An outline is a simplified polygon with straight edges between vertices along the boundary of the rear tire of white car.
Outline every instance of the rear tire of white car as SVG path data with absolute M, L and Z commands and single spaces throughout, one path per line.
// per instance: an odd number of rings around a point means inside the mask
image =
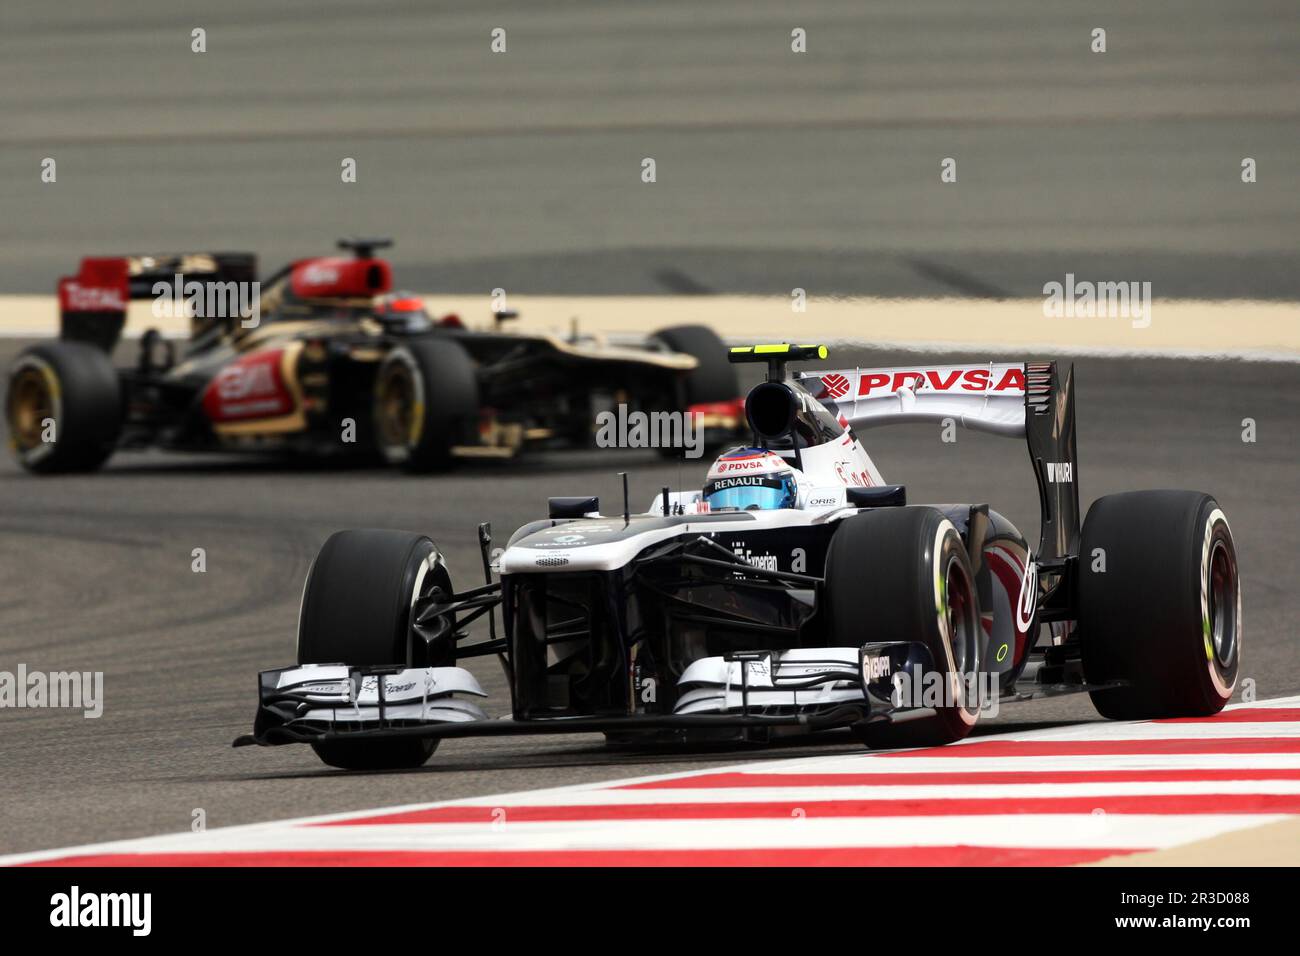
M 1193 491 L 1159 490 L 1108 495 L 1092 503 L 1083 526 L 1079 563 L 1079 629 L 1085 677 L 1089 683 L 1126 682 L 1128 686 L 1092 692 L 1090 696 L 1101 715 L 1114 719 L 1201 717 L 1217 714 L 1232 696 L 1239 668 L 1242 633 L 1241 599 L 1235 547 L 1226 517 L 1213 497 Z
M 432 541 L 423 535 L 391 530 L 365 529 L 337 532 L 326 541 L 307 575 L 299 618 L 297 663 L 344 664 L 355 666 L 431 666 L 434 662 L 423 658 L 423 645 L 412 643 L 412 608 L 417 598 L 427 596 L 436 587 L 451 593 L 451 581 Z M 412 768 L 424 764 L 436 749 L 438 740 L 418 737 L 352 741 L 340 740 L 312 743 L 313 749 L 325 764 L 348 770 L 378 770 Z
M 953 524 L 938 511 L 927 506 L 870 510 L 844 520 L 835 532 L 827 554 L 825 584 L 830 644 L 834 646 L 861 646 L 868 643 L 920 641 L 925 644 L 943 680 L 944 693 L 934 715 L 895 723 L 862 723 L 853 728 L 854 735 L 873 748 L 940 746 L 967 737 L 979 717 L 978 701 L 969 700 L 966 690 L 974 685 L 985 643 L 981 627 L 977 588 L 964 543 Z M 919 696 L 922 687 L 912 687 Z
M 476 442 L 479 411 L 479 396 L 476 369 L 468 352 L 455 340 L 430 337 L 411 340 L 391 350 L 381 364 L 375 379 L 373 410 L 376 446 L 387 461 L 414 473 L 448 469 L 454 462 L 453 448 Z

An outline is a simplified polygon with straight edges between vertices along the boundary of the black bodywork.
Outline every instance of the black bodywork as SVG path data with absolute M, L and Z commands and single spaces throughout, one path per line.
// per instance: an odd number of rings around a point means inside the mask
M 121 448 L 159 447 L 181 451 L 287 451 L 317 455 L 367 455 L 375 452 L 372 405 L 377 374 L 384 357 L 394 348 L 418 340 L 455 341 L 475 365 L 480 420 L 461 422 L 459 438 L 465 455 L 477 448 L 509 455 L 523 447 L 587 447 L 592 445 L 595 411 L 622 403 L 631 409 L 680 411 L 696 400 L 683 374 L 628 355 L 588 353 L 566 346 L 583 344 L 575 332 L 571 340 L 509 333 L 504 327 L 514 312 L 494 312 L 496 331 L 470 330 L 456 320 L 432 322 L 427 316 L 394 321 L 376 312 L 374 296 L 388 290 L 388 265 L 372 256 L 387 240 L 344 240 L 339 245 L 376 266 L 348 294 L 305 296 L 294 292 L 293 270 L 314 260 L 297 262 L 261 279 L 261 314 L 255 330 L 244 329 L 242 315 L 192 323 L 191 339 L 177 344 L 151 329 L 141 339 L 135 362 L 118 370 L 122 403 Z M 264 352 L 292 348 L 297 355 L 283 374 L 285 388 L 295 395 L 294 423 L 238 422 L 235 429 L 212 412 L 211 394 L 221 373 Z M 257 282 L 257 259 L 253 254 L 220 252 L 123 257 L 130 269 L 127 297 L 132 300 L 151 299 L 156 282 L 223 284 Z M 111 354 L 119 342 L 126 316 L 125 305 L 118 310 L 61 310 L 61 339 L 89 343 Z M 355 439 L 340 442 L 340 421 L 355 422 Z M 671 352 L 667 344 L 651 342 L 643 352 Z M 730 396 L 710 396 L 706 401 L 735 401 L 738 388 Z M 714 444 L 731 434 L 710 436 Z

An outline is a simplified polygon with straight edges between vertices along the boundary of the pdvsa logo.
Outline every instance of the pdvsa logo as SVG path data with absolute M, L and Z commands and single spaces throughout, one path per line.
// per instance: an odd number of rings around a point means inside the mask
M 850 388 L 850 382 L 846 376 L 836 373 L 832 373 L 822 377 L 823 392 L 821 397 L 836 399 L 840 398 L 847 394 Z
M 718 473 L 734 472 L 739 471 L 749 471 L 761 469 L 765 466 L 765 461 L 761 458 L 732 461 L 725 461 L 719 462 L 717 467 Z

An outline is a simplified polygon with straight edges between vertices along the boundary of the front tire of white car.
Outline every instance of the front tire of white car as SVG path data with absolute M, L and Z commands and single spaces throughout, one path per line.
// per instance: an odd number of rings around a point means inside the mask
M 856 736 L 873 748 L 921 747 L 947 744 L 967 737 L 979 717 L 979 702 L 971 699 L 984 649 L 977 589 L 965 546 L 954 525 L 938 511 L 927 506 L 869 510 L 843 521 L 831 540 L 826 563 L 826 596 L 830 642 L 834 646 L 861 646 L 868 643 L 921 641 L 927 647 L 943 686 L 934 715 L 893 723 L 863 723 L 852 728 Z M 911 687 L 919 695 L 923 688 Z
M 412 646 L 412 610 L 416 600 L 430 595 L 436 587 L 451 593 L 451 581 L 432 541 L 423 535 L 393 530 L 367 529 L 337 532 L 326 541 L 308 573 L 299 616 L 298 663 L 345 664 L 353 666 L 432 666 L 435 662 L 422 659 Z M 370 740 L 334 740 L 311 744 L 317 755 L 329 766 L 350 770 L 388 770 L 422 766 L 436 750 L 438 740 L 426 738 L 391 738 Z

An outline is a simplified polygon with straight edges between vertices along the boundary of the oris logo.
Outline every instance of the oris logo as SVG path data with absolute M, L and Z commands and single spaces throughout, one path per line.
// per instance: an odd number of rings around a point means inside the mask
M 850 383 L 846 376 L 836 373 L 832 373 L 822 377 L 823 392 L 821 397 L 836 399 L 840 398 L 847 394 L 850 388 Z

